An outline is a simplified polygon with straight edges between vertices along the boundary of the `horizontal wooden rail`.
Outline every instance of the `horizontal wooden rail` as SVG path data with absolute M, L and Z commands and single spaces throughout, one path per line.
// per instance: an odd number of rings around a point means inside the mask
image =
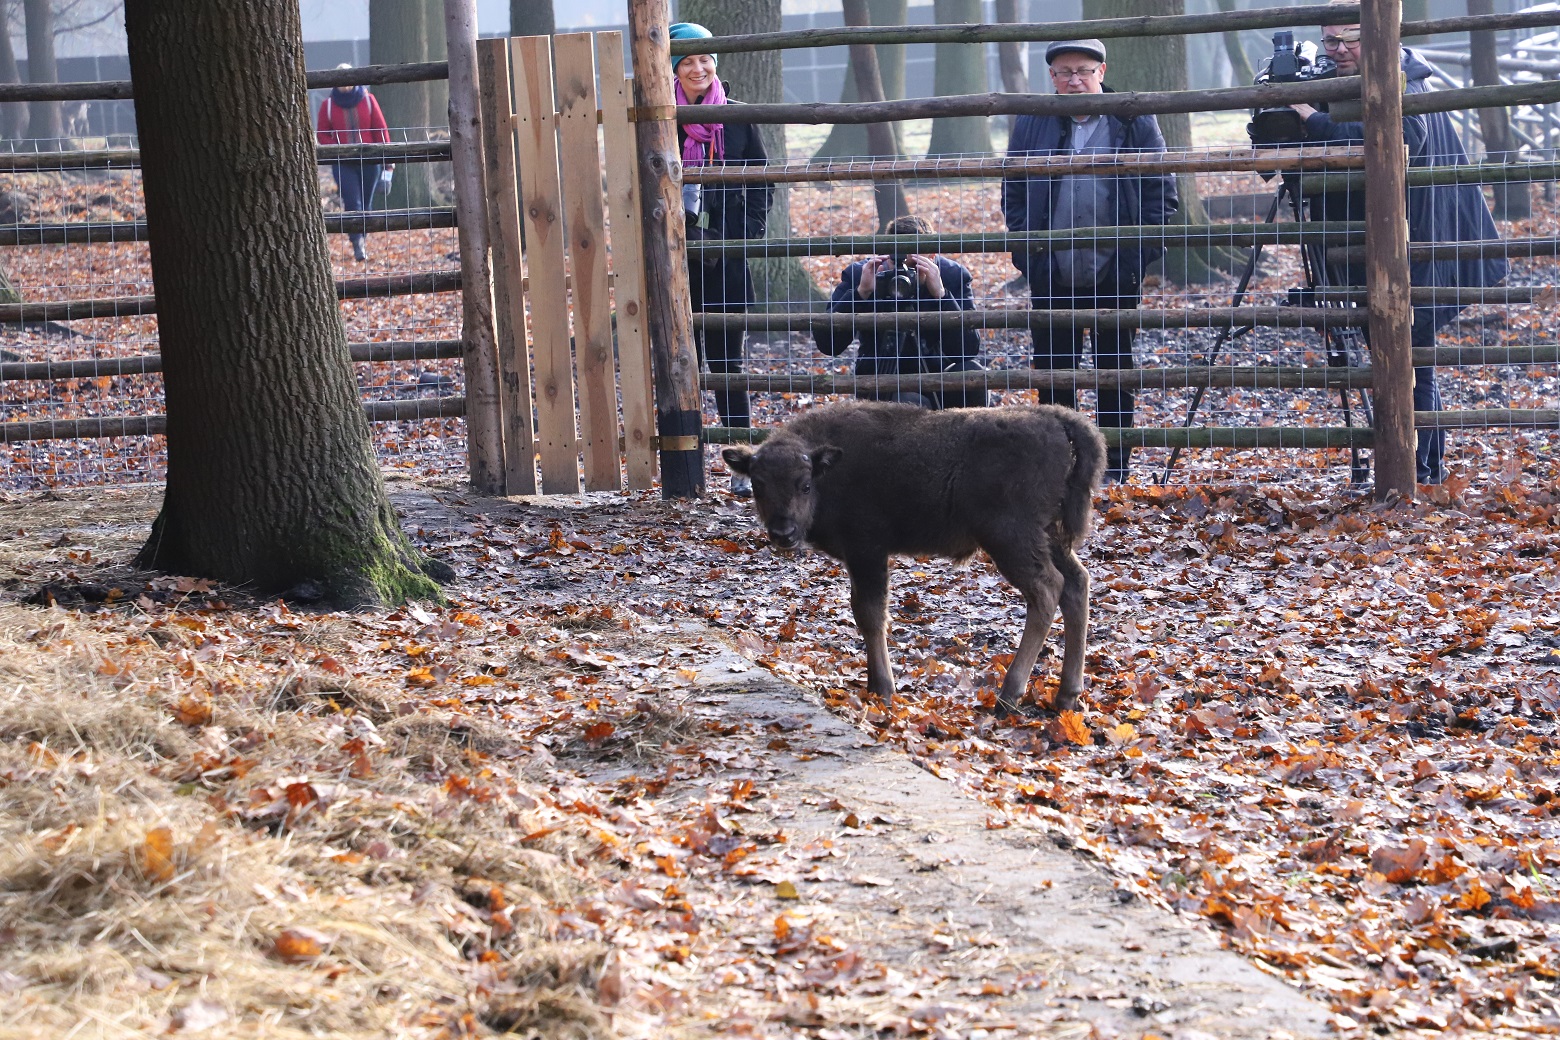
M 52 171 L 66 169 L 126 169 L 139 167 L 140 154 L 138 149 L 87 149 L 69 151 L 0 153 L 0 172 Z M 451 147 L 448 141 L 431 141 L 376 144 L 316 145 L 317 163 L 357 160 L 385 163 L 439 162 L 450 161 Z
M 1035 42 L 1087 38 L 1107 39 L 1224 32 L 1242 30 L 1359 22 L 1359 4 L 1265 8 L 1239 12 L 1101 19 L 1070 22 L 849 27 L 787 31 L 670 41 L 671 54 L 724 53 L 869 44 Z M 1486 30 L 1544 27 L 1560 24 L 1560 13 L 1550 10 L 1411 21 L 1401 23 L 1404 37 Z
M 73 221 L 69 222 L 17 225 L 0 225 L 0 246 L 28 246 L 53 244 L 114 243 L 147 241 L 147 226 L 144 221 L 108 222 Z M 357 213 L 332 212 L 324 214 L 325 230 L 329 233 L 405 231 L 456 227 L 456 214 L 453 208 L 380 210 Z
M 1560 410 L 1548 409 L 1491 409 L 1479 410 L 1426 412 L 1415 411 L 1414 418 L 1416 428 L 1466 429 L 1475 428 L 1531 428 L 1551 430 L 1560 430 Z
M 1300 242 L 1347 243 L 1362 241 L 1364 222 L 1299 222 L 1196 225 L 1150 225 L 1026 232 L 978 232 L 916 235 L 834 236 L 781 239 L 724 239 L 688 242 L 687 249 L 691 258 L 715 255 L 744 255 L 748 257 L 831 256 L 916 252 L 983 253 L 1146 243 L 1161 246 L 1292 244 Z
M 1204 448 L 1280 448 L 1311 449 L 1356 447 L 1367 448 L 1372 445 L 1372 430 L 1366 427 L 1137 427 L 1128 429 L 1106 428 L 1100 430 L 1107 444 L 1113 446 Z M 706 426 L 701 433 L 703 441 L 713 444 L 756 443 L 766 439 L 769 430 Z
M 1106 114 L 1130 119 L 1139 115 L 1234 110 L 1355 99 L 1361 94 L 1358 76 L 1304 82 L 1179 91 L 1121 92 L 1094 94 L 983 93 L 865 103 L 759 103 L 723 106 L 719 112 L 722 123 L 853 124 L 958 116 L 1045 115 L 1074 116 Z M 687 105 L 676 107 L 676 121 L 686 124 L 711 121 L 709 106 Z M 1542 92 L 1543 83 L 1519 85 Z M 1507 90 L 1493 87 L 1475 90 Z
M 1103 322 L 1123 328 L 1221 328 L 1253 325 L 1280 327 L 1354 327 L 1365 321 L 1363 309 L 1271 306 L 1233 308 L 1191 307 L 1167 309 L 986 309 L 963 311 L 907 311 L 867 313 L 735 314 L 700 312 L 693 315 L 695 323 L 706 329 L 741 329 L 751 332 L 790 331 L 828 327 L 844 333 L 854 328 L 890 329 L 937 328 L 1028 328 L 1035 321 L 1084 326 Z
M 984 93 L 866 103 L 745 104 L 722 107 L 721 123 L 850 124 L 961 116 L 1044 115 L 1072 116 L 1106 114 L 1126 118 L 1142 115 L 1236 110 L 1358 98 L 1360 87 L 1357 76 L 1312 81 L 1199 90 L 1060 95 L 1052 94 Z M 1560 81 L 1546 80 L 1494 86 L 1469 87 L 1406 95 L 1402 101 L 1405 115 L 1479 108 L 1550 104 L 1560 100 Z M 675 109 L 678 123 L 709 122 L 711 113 L 707 106 L 688 105 Z
M 312 70 L 306 73 L 307 86 L 312 89 L 340 86 L 375 85 L 443 80 L 448 78 L 448 62 L 428 62 L 386 65 L 372 65 L 349 69 Z M 0 84 L 0 102 L 108 100 L 133 100 L 132 82 L 128 80 L 45 83 Z
M 83 359 L 64 361 L 16 362 L 0 363 L 0 381 L 27 380 L 49 381 L 128 376 L 162 372 L 161 355 L 138 355 L 128 357 Z M 361 363 L 456 359 L 463 356 L 463 346 L 460 340 L 419 340 L 352 343 L 348 344 L 352 362 Z
M 133 296 L 0 305 L 0 324 L 30 323 L 155 314 L 155 296 Z M 356 300 L 460 291 L 460 271 L 452 270 L 411 274 L 341 280 L 336 282 L 337 299 Z
M 1161 174 L 1191 172 L 1277 172 L 1363 169 L 1364 148 L 1344 146 L 1324 150 L 1313 147 L 1274 149 L 1239 148 L 1188 152 L 1095 154 L 844 162 L 803 162 L 750 166 L 700 166 L 684 168 L 684 183 L 777 183 L 928 178 L 1040 176 L 1104 171 L 1114 174 Z M 1508 169 L 1502 163 L 1490 169 Z
M 1409 260 L 1414 261 L 1441 259 L 1478 259 L 1500 257 L 1540 257 L 1560 255 L 1560 235 L 1542 237 L 1468 241 L 1460 242 L 1410 243 L 1408 249 Z M 1350 245 L 1327 248 L 1328 260 L 1345 261 L 1363 261 L 1364 247 Z
M 918 375 L 791 374 L 719 373 L 701 375 L 701 387 L 719 392 L 725 390 L 773 393 L 846 394 L 913 389 L 930 392 L 956 390 L 1100 389 L 1252 388 L 1319 389 L 1372 386 L 1372 371 L 1365 367 L 1294 366 L 1277 367 L 1193 365 L 1123 369 L 1067 369 L 1059 370 L 1001 369 Z
M 166 431 L 166 415 L 139 416 L 29 421 L 0 423 L 0 443 L 62 439 L 80 439 L 164 435 Z M 413 421 L 437 418 L 462 417 L 465 412 L 465 397 L 448 396 L 407 400 L 365 402 L 363 407 L 369 422 Z

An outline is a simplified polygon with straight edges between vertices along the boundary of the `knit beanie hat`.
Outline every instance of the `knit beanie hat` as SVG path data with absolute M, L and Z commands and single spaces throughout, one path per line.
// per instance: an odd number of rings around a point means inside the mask
M 713 37 L 713 33 L 702 25 L 690 22 L 679 22 L 670 25 L 668 31 L 670 40 L 694 39 L 708 39 Z M 671 68 L 675 69 L 685 55 L 673 55 Z M 711 55 L 712 59 L 718 64 L 718 56 Z

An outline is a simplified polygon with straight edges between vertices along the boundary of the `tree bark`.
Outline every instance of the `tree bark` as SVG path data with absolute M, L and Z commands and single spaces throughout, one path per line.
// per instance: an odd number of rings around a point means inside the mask
M 858 98 L 867 103 L 885 100 L 875 47 L 864 44 L 854 44 L 849 47 L 849 70 L 856 82 Z M 873 188 L 878 231 L 883 230 L 891 220 L 910 212 L 905 192 L 901 181 L 874 181 Z M 873 157 L 898 158 L 898 147 L 892 123 L 871 123 L 865 125 L 868 150 Z M 846 26 L 862 26 L 870 24 L 871 14 L 866 0 L 841 0 Z
M 23 0 L 28 58 L 28 80 L 32 83 L 58 83 L 58 76 L 53 37 L 53 18 L 50 0 Z M 59 102 L 35 101 L 29 105 L 29 132 L 39 150 L 59 150 L 63 135 L 62 118 Z
M 1515 162 L 1517 150 L 1508 111 L 1503 108 L 1488 108 L 1477 111 L 1486 162 Z M 1472 82 L 1477 86 L 1500 85 L 1501 79 L 1498 64 L 1496 33 L 1489 31 L 1469 33 Z M 1501 219 L 1519 219 L 1531 216 L 1531 201 L 1530 186 L 1526 183 L 1500 182 L 1493 185 L 1494 215 Z M 1467 0 L 1468 15 L 1494 14 L 1494 0 Z
M 430 12 L 426 0 L 369 0 L 370 60 L 372 64 L 401 64 L 429 60 L 429 14 L 435 14 L 442 26 L 442 0 L 436 12 Z M 431 118 L 428 83 L 383 84 L 373 90 L 383 110 L 393 140 L 426 140 Z M 396 168 L 389 197 L 375 200 L 383 207 L 400 209 L 431 206 L 429 163 L 401 163 Z
M 934 96 L 986 93 L 989 89 L 984 44 L 935 44 Z M 946 117 L 933 120 L 928 156 L 989 154 L 992 150 L 989 120 L 979 117 Z M 982 0 L 934 0 L 934 18 L 937 24 L 981 23 L 984 19 Z
M 1233 31 L 1222 34 L 1223 40 L 1231 67 L 1232 85 L 1241 86 L 1248 85 L 1253 82 L 1255 74 L 1243 44 L 1241 31 Z M 1236 0 L 1217 0 L 1218 9 L 1223 13 L 1232 13 L 1239 9 Z
M 556 31 L 556 27 L 553 0 L 510 0 L 510 36 L 553 35 Z
M 1106 83 L 1118 90 L 1187 90 L 1188 78 L 1185 36 L 1174 35 L 1158 37 L 1126 38 L 1109 41 Z M 1161 265 L 1166 278 L 1185 284 L 1205 284 L 1231 268 L 1237 258 L 1221 248 L 1168 249 Z M 1084 18 L 1120 17 L 1185 14 L 1185 0 L 1083 0 Z M 1210 223 L 1201 202 L 1194 173 L 1176 175 L 1181 208 L 1173 219 L 1176 224 L 1203 225 Z M 1157 116 L 1169 150 L 1184 150 L 1192 147 L 1190 117 L 1187 113 L 1170 113 Z
M 782 27 L 780 0 L 681 0 L 678 6 L 679 19 L 699 23 L 718 36 L 780 31 Z M 757 103 L 777 103 L 783 101 L 782 51 L 760 51 L 719 55 L 718 74 L 735 99 Z M 784 309 L 810 309 L 822 305 L 826 299 L 796 258 L 769 258 L 749 260 L 759 304 Z M 767 223 L 766 238 L 786 238 L 791 234 L 788 185 L 777 185 Z M 783 161 L 788 156 L 784 124 L 768 124 L 761 127 L 762 140 L 770 161 Z
M 252 0 L 218 5 L 202 0 L 126 0 L 125 18 L 136 105 L 167 405 L 168 476 L 162 509 L 136 562 L 142 567 L 215 579 L 270 594 L 312 583 L 331 607 L 437 596 L 388 503 L 345 342 L 320 212 L 299 10 L 296 0 Z
M 999 69 L 1003 91 L 1009 93 L 1028 93 L 1030 89 L 1029 82 L 1029 53 L 1030 45 L 1026 42 L 1003 42 L 998 45 Z M 1019 23 L 1028 21 L 1028 0 L 995 0 L 994 10 L 997 23 Z M 1010 116 L 1008 122 L 1009 132 L 1017 116 Z
M 864 126 L 859 124 L 836 124 L 812 158 L 816 161 L 868 154 L 868 142 Z M 901 45 L 876 45 L 871 48 L 875 55 L 884 99 L 898 99 L 904 97 L 905 77 L 905 47 Z M 868 0 L 869 25 L 904 25 L 907 17 L 908 0 Z M 840 101 L 845 104 L 859 101 L 858 77 L 853 63 L 846 71 Z M 903 156 L 903 136 L 900 124 L 891 122 L 895 156 Z
M 12 44 L 10 32 L 12 0 L 0 0 L 0 83 L 20 83 L 20 74 Z M 22 103 L 0 103 L 0 138 L 10 141 L 16 141 L 24 135 L 28 124 L 28 114 L 27 105 Z
M 447 42 L 443 0 L 424 0 L 425 6 L 426 43 L 421 61 L 440 62 L 447 60 Z M 447 79 L 427 80 L 429 126 L 437 137 L 448 131 L 449 119 L 449 84 Z M 421 164 L 430 167 L 430 179 L 436 169 L 448 170 L 448 164 Z

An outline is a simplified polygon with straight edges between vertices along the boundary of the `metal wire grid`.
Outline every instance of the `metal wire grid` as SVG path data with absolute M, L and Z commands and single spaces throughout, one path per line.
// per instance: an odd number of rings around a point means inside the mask
M 1183 195 L 1190 180 L 1215 211 L 1207 226 L 1143 228 L 1130 243 L 1073 232 L 1071 247 L 1102 250 L 1151 247 L 1171 254 L 1145 276 L 1133 354 L 1142 380 L 1134 409 L 1137 428 L 1187 425 L 1195 402 L 1197 427 L 1369 428 L 1368 350 L 1358 329 L 1365 324 L 1362 295 L 1309 297 L 1306 289 L 1361 282 L 1363 191 L 1358 174 L 1302 179 L 1300 213 L 1287 196 L 1277 205 L 1276 224 L 1262 226 L 1284 180 L 1248 173 L 1180 173 Z M 773 425 L 798 408 L 832 397 L 881 393 L 857 376 L 858 344 L 836 358 L 818 352 L 819 332 L 802 316 L 827 305 L 773 272 L 777 253 L 790 253 L 825 295 L 838 287 L 842 270 L 855 258 L 904 252 L 892 236 L 873 235 L 877 222 L 872 185 L 859 179 L 864 157 L 810 169 L 816 180 L 788 187 L 788 231 L 722 247 L 754 270 L 761 301 L 745 318 L 726 316 L 694 323 L 747 326 L 745 361 L 755 426 Z M 1453 431 L 1446 461 L 1467 476 L 1545 467 L 1557 448 L 1552 411 L 1560 406 L 1552 312 L 1555 263 L 1549 256 L 1515 259 L 1503 288 L 1461 288 L 1442 277 L 1439 299 L 1467 305 L 1436 337 L 1441 411 L 1521 410 L 1540 414 L 1464 415 L 1455 421 L 1500 429 Z M 969 313 L 993 403 L 1034 402 L 1038 393 L 1023 386 L 1034 355 L 1029 329 L 974 327 L 995 322 L 990 312 L 1029 307 L 1028 288 L 1009 257 L 997 180 L 989 176 L 936 180 L 925 176 L 939 165 L 925 160 L 898 166 L 910 213 L 924 216 L 943 238 L 941 254 L 967 268 L 972 277 Z M 1253 451 L 1219 448 L 1183 452 L 1170 480 L 1359 478 L 1362 458 L 1346 449 Z M 1258 241 L 1263 243 L 1242 306 L 1270 310 L 1256 326 L 1196 327 L 1232 305 L 1239 275 Z M 1134 480 L 1162 479 L 1171 449 L 1143 447 L 1133 453 Z M 1195 285 L 1174 252 L 1194 238 L 1205 260 L 1224 270 Z M 1094 415 L 1100 397 L 1082 374 L 1097 367 L 1092 342 L 1072 385 L 1079 408 Z M 1319 305 L 1339 310 L 1336 329 L 1271 325 Z M 1450 226 L 1443 219 L 1415 238 L 1442 243 L 1482 238 L 1477 228 Z M 928 374 L 901 375 L 897 392 L 930 397 L 936 383 Z M 1307 379 L 1306 387 L 1267 387 L 1252 369 L 1282 369 L 1287 380 Z M 727 410 L 716 393 L 706 393 L 706 422 L 719 427 Z M 1185 385 L 1185 369 L 1205 371 L 1215 386 L 1201 391 Z M 1242 151 L 1212 144 L 1192 151 L 1212 159 Z M 1541 184 L 1533 184 L 1535 212 L 1551 219 Z M 1531 237 L 1536 228 L 1504 224 L 1500 237 Z M 691 268 L 710 247 L 695 242 L 690 249 Z M 715 431 L 712 440 L 743 439 L 741 431 Z M 719 363 L 706 366 L 709 381 L 719 383 Z M 1308 145 L 1307 153 L 1327 155 L 1330 149 Z
M 0 172 L 0 263 L 23 304 L 1 327 L 0 422 L 36 424 L 24 432 L 13 426 L 0 451 L 0 486 L 15 489 L 119 484 L 161 480 L 165 476 L 166 446 L 162 435 L 75 436 L 82 420 L 134 419 L 163 413 L 162 378 L 155 365 L 158 343 L 149 252 L 144 237 L 144 203 L 139 170 L 73 159 L 83 151 L 105 150 L 108 140 L 73 138 L 55 142 L 20 142 L 16 151 L 60 151 L 60 162 L 37 170 Z M 354 367 L 367 405 L 394 408 L 399 420 L 371 424 L 376 448 L 385 466 L 424 473 L 461 472 L 465 467 L 464 422 L 450 414 L 449 400 L 464 392 L 459 354 L 460 310 L 458 291 L 396 294 L 409 275 L 450 287 L 459 261 L 454 228 L 393 229 L 389 230 L 369 230 L 369 260 L 354 262 L 347 234 L 329 235 L 334 275 L 340 280 L 362 280 L 341 305 L 348 340 L 359 355 L 375 356 L 371 344 L 397 343 L 396 360 L 362 362 Z M 328 167 L 319 168 L 324 212 L 345 218 Z M 436 199 L 448 197 L 446 164 L 428 164 Z M 397 136 L 427 139 L 438 132 L 431 128 L 400 129 Z M 134 141 L 114 140 L 114 148 L 134 147 Z

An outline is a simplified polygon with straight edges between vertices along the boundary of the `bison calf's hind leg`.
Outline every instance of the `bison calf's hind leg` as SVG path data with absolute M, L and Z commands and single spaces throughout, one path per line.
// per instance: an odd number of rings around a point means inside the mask
M 998 702 L 999 713 L 1017 711 L 1050 628 L 1064 589 L 1064 576 L 1053 564 L 1047 547 L 1042 544 L 1015 551 L 988 551 L 1001 574 L 1023 594 L 1027 608 L 1024 631 L 1002 685 Z M 1072 698 L 1076 702 L 1077 691 L 1073 691 Z M 1063 697 L 1067 693 L 1064 679 Z
M 887 648 L 887 608 L 888 562 L 886 558 L 872 560 L 853 559 L 847 563 L 851 584 L 851 603 L 854 617 L 866 650 L 869 693 L 887 699 L 894 693 L 894 679 Z
M 1071 548 L 1057 548 L 1053 557 L 1063 580 L 1060 602 L 1064 625 L 1065 645 L 1060 688 L 1054 704 L 1058 711 L 1074 709 L 1082 692 L 1084 659 L 1086 654 L 1090 580 L 1086 570 Z

